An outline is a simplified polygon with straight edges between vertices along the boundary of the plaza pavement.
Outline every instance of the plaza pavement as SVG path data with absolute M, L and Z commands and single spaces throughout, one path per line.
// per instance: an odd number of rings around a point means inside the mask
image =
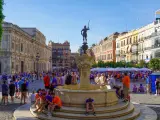
M 10 102 L 9 104 L 5 106 L 6 105 L 1 105 L 0 103 L 0 120 L 13 120 L 13 113 L 15 110 L 16 109 L 20 106 L 20 99 L 15 99 L 15 103 L 11 104 Z M 40 88 L 44 88 L 42 81 L 38 80 L 37 80 L 32 83 L 30 83 L 29 91 L 32 92 L 34 90 L 38 90 Z M 2 93 L 1 92 L 2 88 L 1 90 L 1 84 L 0 87 L 0 101 L 2 97 L 1 95 Z M 9 103 L 10 101 L 10 96 L 9 98 Z
M 158 120 L 160 120 L 160 96 L 158 96 L 147 94 L 131 94 L 131 101 L 136 103 L 145 105 L 156 111 L 158 116 Z M 4 105 L 0 105 L 0 120 L 12 120 L 12 118 L 14 110 L 20 106 L 20 101 L 19 99 L 15 99 L 15 103 L 14 104 L 10 104 L 6 106 Z M 38 80 L 32 83 L 30 83 L 30 86 L 29 91 L 32 92 L 34 90 L 36 90 L 40 88 L 44 88 L 43 83 L 42 81 Z M 137 83 L 138 86 L 141 83 Z M 0 87 L 0 93 L 1 91 L 1 85 Z M 1 98 L 1 92 L 0 94 L 0 100 Z M 130 85 L 133 86 L 133 84 Z

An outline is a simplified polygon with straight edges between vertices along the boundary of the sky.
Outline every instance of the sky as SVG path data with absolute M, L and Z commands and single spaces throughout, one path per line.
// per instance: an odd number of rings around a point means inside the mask
M 98 43 L 102 39 L 111 34 L 115 32 L 122 32 L 128 30 L 136 29 L 143 26 L 148 24 L 154 21 L 155 17 L 155 11 L 160 9 L 160 0 L 4 0 L 5 2 L 4 9 L 5 21 L 10 22 L 17 25 L 21 27 L 35 27 L 43 33 L 46 36 L 47 44 L 49 40 L 56 42 L 62 43 L 67 40 L 70 42 L 71 50 L 72 52 L 76 52 L 83 42 L 82 37 L 80 33 L 84 25 L 88 25 L 88 21 L 90 20 L 90 31 L 88 31 L 88 45 L 90 46 L 94 43 Z

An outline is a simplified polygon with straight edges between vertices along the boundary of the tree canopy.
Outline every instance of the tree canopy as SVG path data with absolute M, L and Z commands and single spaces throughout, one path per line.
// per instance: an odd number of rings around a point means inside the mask
M 2 34 L 3 30 L 2 25 L 3 20 L 5 16 L 3 14 L 3 10 L 4 0 L 0 0 L 0 41 L 1 43 Z

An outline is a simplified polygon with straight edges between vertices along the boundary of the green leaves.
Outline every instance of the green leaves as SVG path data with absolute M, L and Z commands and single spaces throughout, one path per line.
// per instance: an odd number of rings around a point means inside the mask
M 154 70 L 160 70 L 160 59 L 158 58 L 154 58 L 150 60 L 149 64 L 149 68 L 153 69 Z
M 5 16 L 3 14 L 3 10 L 4 0 L 0 0 L 0 41 L 1 43 L 2 34 L 3 30 L 2 25 L 3 20 Z
M 123 62 L 125 61 L 117 62 L 104 62 L 100 60 L 100 61 L 97 62 L 99 63 L 95 63 L 91 66 L 94 67 L 109 67 L 113 68 L 120 67 L 135 67 L 135 65 L 130 62 Z

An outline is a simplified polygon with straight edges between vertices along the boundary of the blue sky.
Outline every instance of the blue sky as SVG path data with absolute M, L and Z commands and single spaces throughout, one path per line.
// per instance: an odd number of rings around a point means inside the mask
M 90 29 L 91 29 L 88 33 L 88 44 L 91 45 L 94 43 L 99 43 L 97 42 L 116 31 L 120 32 L 124 31 L 138 28 L 154 21 L 154 12 L 158 9 L 160 9 L 160 0 L 5 0 L 4 13 L 6 17 L 5 21 L 14 23 L 21 27 L 35 27 L 41 31 L 46 37 L 47 41 L 51 40 L 55 42 L 63 42 L 66 40 L 70 41 L 72 53 L 73 52 L 77 51 L 79 47 L 82 43 L 82 37 L 80 33 L 81 30 L 86 23 L 87 25 L 90 19 Z

